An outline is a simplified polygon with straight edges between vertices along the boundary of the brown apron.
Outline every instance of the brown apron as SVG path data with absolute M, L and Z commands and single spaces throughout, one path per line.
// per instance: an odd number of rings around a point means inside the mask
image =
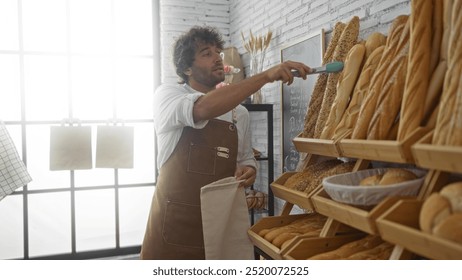
M 236 168 L 238 138 L 236 126 L 229 122 L 213 119 L 202 129 L 196 129 L 189 127 L 184 128 L 180 139 L 172 154 L 160 170 L 152 203 L 146 231 L 140 255 L 140 259 L 205 259 L 204 244 L 200 203 L 200 188 L 210 183 L 229 176 L 233 176 Z

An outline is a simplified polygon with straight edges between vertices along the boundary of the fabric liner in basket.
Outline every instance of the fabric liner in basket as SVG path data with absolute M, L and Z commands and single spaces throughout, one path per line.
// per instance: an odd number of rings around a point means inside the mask
M 378 174 L 382 174 L 386 172 L 388 168 L 377 168 L 375 169 L 369 169 L 327 177 L 323 179 L 323 185 L 324 189 L 331 198 L 336 201 L 348 204 L 367 206 L 375 205 L 381 202 L 385 197 L 392 196 L 416 196 L 425 178 L 426 171 L 415 169 L 406 169 L 417 175 L 417 179 L 407 181 L 395 184 L 379 186 L 360 186 L 359 183 L 364 178 Z

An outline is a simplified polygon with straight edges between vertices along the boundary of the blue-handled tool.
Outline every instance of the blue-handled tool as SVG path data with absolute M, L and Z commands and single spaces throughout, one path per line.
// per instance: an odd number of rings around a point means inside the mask
M 327 73 L 334 73 L 342 71 L 344 66 L 343 62 L 330 62 L 332 63 L 328 63 L 320 67 L 312 68 L 311 67 L 311 72 L 308 73 L 308 75 L 312 74 Z M 296 70 L 292 70 L 293 75 L 296 77 L 300 77 L 300 75 L 298 71 Z

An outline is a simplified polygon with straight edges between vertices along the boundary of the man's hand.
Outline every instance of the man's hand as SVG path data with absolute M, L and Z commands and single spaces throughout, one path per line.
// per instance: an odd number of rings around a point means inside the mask
M 239 186 L 240 187 L 248 187 L 252 185 L 255 181 L 256 177 L 256 170 L 254 167 L 250 166 L 238 166 L 235 173 L 235 176 L 238 181 L 241 180 L 246 180 L 242 182 L 241 182 Z
M 300 79 L 301 78 L 306 80 L 306 76 L 311 72 L 311 68 L 302 63 L 293 61 L 286 61 L 271 68 L 265 71 L 269 80 L 272 82 L 275 81 L 281 81 L 289 85 L 293 83 L 294 78 L 294 74 L 292 70 L 298 71 Z

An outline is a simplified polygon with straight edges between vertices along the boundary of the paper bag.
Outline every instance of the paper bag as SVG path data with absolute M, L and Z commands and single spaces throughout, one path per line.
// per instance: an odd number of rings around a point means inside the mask
M 51 126 L 50 137 L 50 170 L 68 170 L 91 169 L 92 165 L 91 136 L 91 127 L 87 126 L 84 127 L 80 126 Z
M 117 126 L 97 126 L 96 158 L 95 167 L 100 168 L 133 168 L 134 140 L 134 132 L 133 127 Z
M 201 209 L 206 260 L 249 260 L 254 259 L 253 245 L 248 236 L 247 232 L 250 227 L 250 223 L 244 188 L 238 188 L 239 182 L 233 177 L 228 177 L 212 183 L 201 188 Z

